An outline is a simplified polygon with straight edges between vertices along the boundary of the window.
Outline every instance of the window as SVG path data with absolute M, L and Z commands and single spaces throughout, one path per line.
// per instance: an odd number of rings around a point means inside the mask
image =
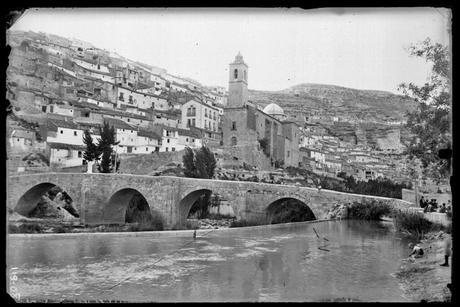
M 194 128 L 195 124 L 195 119 L 192 119 L 192 125 Z
M 60 134 L 63 134 L 63 130 L 60 130 Z
M 82 156 L 82 152 L 80 151 L 78 151 L 78 158 L 81 158 Z
M 190 139 L 186 138 L 186 142 L 190 141 L 188 140 Z
M 77 131 L 74 131 L 74 136 L 77 136 Z
M 192 138 L 191 141 L 193 144 L 195 141 L 195 139 Z
M 124 101 L 124 93 L 122 92 L 120 92 L 119 100 L 122 101 Z
M 167 143 L 170 143 L 170 139 L 167 139 Z
M 244 80 L 247 81 L 247 73 L 245 69 L 244 72 Z
M 100 70 L 100 64 L 98 64 L 97 67 L 98 70 Z
M 173 146 L 171 150 L 174 151 L 175 151 L 175 148 Z
M 207 109 L 205 109 L 205 117 L 208 117 Z
M 232 146 L 236 146 L 237 144 L 237 138 L 236 137 L 232 137 L 231 140 L 231 144 Z
M 238 77 L 238 70 L 236 69 L 234 69 L 234 79 L 237 79 Z
M 287 151 L 287 157 L 291 156 L 290 155 L 290 151 Z
M 187 127 L 190 127 L 191 123 L 191 119 L 188 119 L 187 122 Z
M 232 123 L 232 129 L 230 130 L 236 130 L 236 123 L 234 120 Z
M 148 152 L 148 147 L 146 147 L 146 152 Z
M 168 152 L 168 148 L 167 146 L 165 151 Z

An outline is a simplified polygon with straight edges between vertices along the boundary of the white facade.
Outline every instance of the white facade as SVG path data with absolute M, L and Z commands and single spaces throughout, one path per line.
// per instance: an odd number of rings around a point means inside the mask
M 193 100 L 190 101 L 182 105 L 181 109 L 182 115 L 182 128 L 186 129 L 192 126 L 200 128 L 217 132 L 218 130 L 218 124 L 220 120 L 219 109 Z
M 162 146 L 160 148 L 160 152 L 178 151 L 179 143 L 179 136 L 177 130 L 168 130 L 166 126 L 163 130 L 162 142 Z
M 57 114 L 67 116 L 73 117 L 74 115 L 74 111 L 73 107 L 71 107 L 64 105 L 45 105 L 47 106 L 42 106 L 42 110 L 46 112 L 47 113 Z
M 49 131 L 46 141 L 50 143 L 59 143 L 77 145 L 83 145 L 83 131 L 79 129 L 64 128 L 58 127 L 57 132 L 50 133 Z
M 53 165 L 57 165 L 61 167 L 69 167 L 81 165 L 83 164 L 83 154 L 84 150 L 65 149 L 61 149 L 51 148 L 50 151 L 50 164 Z
M 117 106 L 125 105 L 132 106 L 144 109 L 150 109 L 152 108 L 160 110 L 166 110 L 169 108 L 166 99 L 162 98 L 158 96 L 145 93 L 141 92 L 133 91 L 125 88 L 119 87 L 118 89 L 117 102 Z

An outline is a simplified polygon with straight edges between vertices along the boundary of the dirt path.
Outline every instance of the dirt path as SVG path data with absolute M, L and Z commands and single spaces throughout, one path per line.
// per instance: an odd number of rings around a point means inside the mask
M 451 282 L 451 266 L 447 267 L 440 266 L 444 261 L 444 239 L 451 236 L 443 232 L 431 233 L 425 236 L 420 245 L 426 253 L 422 258 L 414 259 L 407 258 L 403 260 L 403 263 L 396 275 L 400 281 L 402 289 L 404 290 L 405 296 L 413 300 L 418 301 L 425 300 L 429 302 L 441 302 L 450 301 L 451 297 L 450 290 L 445 286 Z M 448 263 L 451 264 L 451 256 Z

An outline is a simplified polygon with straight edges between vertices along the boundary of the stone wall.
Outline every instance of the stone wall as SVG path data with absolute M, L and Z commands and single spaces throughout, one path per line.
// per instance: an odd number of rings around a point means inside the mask
M 304 187 L 248 182 L 201 179 L 177 177 L 157 177 L 137 175 L 117 174 L 47 173 L 22 176 L 9 176 L 8 181 L 8 207 L 24 214 L 34 209 L 39 200 L 40 196 L 56 184 L 67 192 L 74 202 L 73 204 L 80 214 L 81 222 L 87 224 L 123 224 L 125 220 L 125 214 L 129 201 L 129 196 L 137 191 L 143 195 L 149 204 L 152 214 L 161 216 L 166 230 L 184 225 L 189 211 L 194 202 L 201 196 L 204 191 L 211 191 L 228 201 L 237 219 L 247 219 L 251 217 L 263 215 L 268 206 L 277 200 L 291 198 L 297 199 L 308 205 L 317 219 L 325 219 L 330 208 L 338 204 L 369 199 L 378 199 L 399 208 L 409 208 L 411 204 L 402 200 L 345 193 Z
M 124 155 L 120 155 L 120 167 L 119 172 L 125 174 L 134 174 L 145 175 L 150 174 L 159 168 L 159 167 L 164 166 L 170 163 L 175 163 L 176 165 L 182 162 L 182 156 L 184 152 L 182 149 L 182 151 L 168 152 L 156 152 L 149 154 Z

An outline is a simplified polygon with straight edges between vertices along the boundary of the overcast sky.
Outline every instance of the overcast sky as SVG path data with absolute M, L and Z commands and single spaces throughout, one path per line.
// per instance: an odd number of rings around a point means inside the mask
M 227 87 L 228 77 L 228 65 L 240 50 L 249 68 L 248 80 L 250 89 L 267 90 L 280 90 L 301 83 L 316 83 L 331 84 L 354 88 L 382 90 L 397 93 L 397 85 L 405 80 L 423 84 L 430 70 L 424 60 L 410 57 L 405 49 L 411 44 L 429 38 L 448 46 L 450 37 L 450 19 L 448 10 L 431 8 L 417 9 L 388 9 L 334 10 L 330 9 L 312 10 L 288 9 L 202 10 L 150 9 L 30 9 L 13 25 L 12 30 L 24 30 L 41 31 L 80 39 L 91 43 L 97 47 L 114 51 L 130 59 L 165 68 L 171 73 L 193 78 L 205 85 L 219 85 Z

